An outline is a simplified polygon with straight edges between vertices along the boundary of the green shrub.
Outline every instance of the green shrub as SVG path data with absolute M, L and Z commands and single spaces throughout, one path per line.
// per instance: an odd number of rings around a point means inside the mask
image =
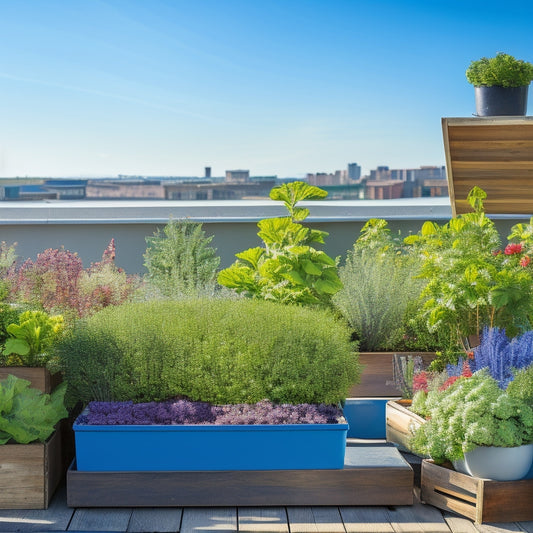
M 20 311 L 8 304 L 0 303 L 0 352 L 3 351 L 3 347 L 7 338 L 9 337 L 9 333 L 7 332 L 7 328 L 10 324 L 18 322 Z M 1 357 L 0 358 L 0 364 L 2 364 Z
M 152 401 L 180 396 L 219 404 L 234 403 L 251 403 L 266 399 L 282 403 L 318 403 L 335 404 L 344 399 L 349 388 L 359 377 L 358 361 L 347 327 L 337 321 L 329 311 L 254 300 L 192 299 L 179 301 L 156 301 L 133 303 L 106 309 L 77 324 L 73 331 L 58 347 L 69 385 L 70 401 L 115 400 Z
M 216 272 L 221 259 L 216 254 L 216 249 L 210 246 L 213 237 L 206 237 L 202 224 L 185 220 L 176 220 L 170 219 L 162 231 L 158 229 L 153 236 L 145 238 L 148 246 L 144 256 L 145 260 L 144 264 L 148 271 L 146 278 L 150 285 L 158 294 L 168 298 L 176 298 L 200 294 L 213 294 L 216 284 Z

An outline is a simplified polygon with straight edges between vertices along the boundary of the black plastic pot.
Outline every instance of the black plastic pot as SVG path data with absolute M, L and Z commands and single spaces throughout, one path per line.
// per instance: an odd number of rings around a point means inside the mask
M 487 87 L 483 86 L 479 87 L 475 87 L 476 113 L 477 116 L 525 116 L 527 112 L 527 102 L 529 85 L 520 87 L 505 87 L 495 86 Z

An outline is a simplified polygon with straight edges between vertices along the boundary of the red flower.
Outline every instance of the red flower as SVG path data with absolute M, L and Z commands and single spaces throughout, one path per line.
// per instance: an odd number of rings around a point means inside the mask
M 517 254 L 522 252 L 522 246 L 519 242 L 518 244 L 514 243 L 509 243 L 506 247 L 504 251 L 505 255 L 512 255 Z
M 414 375 L 413 380 L 413 392 L 422 391 L 428 393 L 428 377 L 427 372 L 422 371 Z
M 463 377 L 467 378 L 472 377 L 472 372 L 469 365 L 468 361 L 464 361 L 462 370 L 461 377 Z
M 525 267 L 526 267 L 529 265 L 530 261 L 530 257 L 529 256 L 525 256 L 521 258 L 520 262 L 520 266 Z
M 439 391 L 444 391 L 447 389 L 457 381 L 460 377 L 461 376 L 450 376 L 439 389 Z
M 467 357 L 470 359 L 474 359 L 474 353 L 473 351 L 469 351 L 468 353 L 467 351 Z

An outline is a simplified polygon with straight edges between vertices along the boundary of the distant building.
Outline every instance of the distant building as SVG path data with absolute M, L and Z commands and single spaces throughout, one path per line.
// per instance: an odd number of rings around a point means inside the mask
M 87 190 L 86 194 L 88 199 L 165 199 L 165 191 L 159 180 L 151 180 L 147 181 L 143 180 L 129 179 L 112 180 L 104 179 L 98 179 L 96 180 L 90 180 L 87 185 Z
M 244 183 L 240 182 L 232 183 L 227 182 L 217 183 L 197 181 L 178 183 L 164 183 L 165 194 L 165 198 L 172 200 L 231 200 L 247 198 L 268 198 L 270 191 L 276 184 L 276 176 L 271 177 L 252 177 L 249 181 Z
M 361 166 L 356 163 L 350 163 L 349 162 L 347 171 L 349 180 L 358 181 L 361 177 Z
M 211 167 L 205 167 L 204 177 L 207 178 L 211 178 Z
M 366 182 L 365 191 L 365 199 L 378 200 L 402 198 L 403 190 L 403 183 L 395 180 L 388 180 L 370 181 L 370 180 Z
M 225 179 L 226 183 L 245 183 L 249 181 L 250 177 L 249 170 L 227 170 Z

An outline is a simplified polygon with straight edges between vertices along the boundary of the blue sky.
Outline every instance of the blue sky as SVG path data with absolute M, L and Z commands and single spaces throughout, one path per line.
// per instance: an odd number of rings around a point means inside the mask
M 444 163 L 440 118 L 473 115 L 475 93 L 463 74 L 471 60 L 503 51 L 533 63 L 533 3 L 529 0 L 487 1 L 431 0 L 167 0 L 0 0 L 0 176 L 113 176 L 119 174 L 201 176 L 206 165 L 218 176 L 228 169 L 246 168 L 254 175 L 303 176 L 307 172 L 330 172 L 357 161 L 365 171 L 382 164 L 397 168 Z

